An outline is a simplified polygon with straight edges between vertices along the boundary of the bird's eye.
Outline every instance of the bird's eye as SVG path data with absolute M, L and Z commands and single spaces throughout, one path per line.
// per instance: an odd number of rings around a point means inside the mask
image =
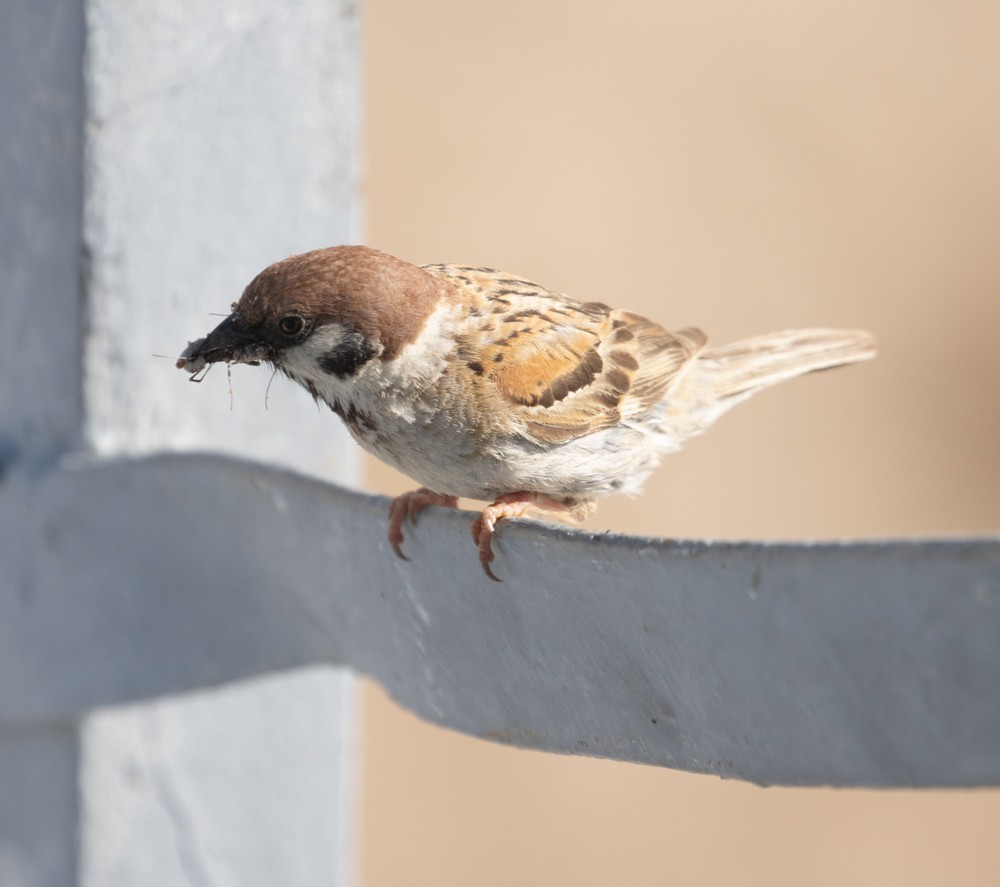
M 278 324 L 279 331 L 288 336 L 295 336 L 301 333 L 305 326 L 305 322 L 303 318 L 296 314 L 290 314 L 281 318 Z

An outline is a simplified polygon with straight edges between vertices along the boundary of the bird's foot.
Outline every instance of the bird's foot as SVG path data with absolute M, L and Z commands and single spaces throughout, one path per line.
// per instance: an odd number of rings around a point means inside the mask
M 576 503 L 566 503 L 542 494 L 522 491 L 499 496 L 488 506 L 482 512 L 471 527 L 472 538 L 478 549 L 480 562 L 487 576 L 495 581 L 500 581 L 493 572 L 490 565 L 495 556 L 492 550 L 492 541 L 495 534 L 497 522 L 505 518 L 520 517 L 532 510 L 542 510 L 556 512 L 575 518 L 580 515 L 580 505 Z
M 400 548 L 404 539 L 402 527 L 407 518 L 415 527 L 420 511 L 428 505 L 458 508 L 458 497 L 439 494 L 425 488 L 400 495 L 392 500 L 389 511 L 388 540 L 395 554 L 403 560 L 409 560 Z

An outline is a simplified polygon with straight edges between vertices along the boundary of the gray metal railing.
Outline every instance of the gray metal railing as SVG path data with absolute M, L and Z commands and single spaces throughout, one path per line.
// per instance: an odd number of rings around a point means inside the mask
M 467 537 L 468 514 L 429 509 L 408 536 L 409 563 L 395 558 L 385 540 L 386 500 L 350 492 L 280 470 L 221 457 L 188 455 L 80 465 L 56 471 L 5 499 L 19 514 L 33 513 L 19 547 L 48 565 L 30 599 L 0 624 L 0 718 L 9 720 L 69 717 L 97 705 L 116 704 L 314 664 L 344 665 L 374 676 L 401 702 L 426 718 L 490 740 L 553 751 L 606 757 L 785 785 L 957 786 L 1000 785 L 1000 543 L 989 539 L 805 544 L 670 542 L 576 532 L 528 522 L 506 523 L 497 539 L 499 586 L 484 576 Z M 29 694 L 17 676 L 28 671 L 36 678 Z

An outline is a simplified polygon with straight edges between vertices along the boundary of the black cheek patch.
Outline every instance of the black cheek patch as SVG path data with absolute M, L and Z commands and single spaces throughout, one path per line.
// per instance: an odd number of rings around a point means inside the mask
M 346 378 L 353 375 L 376 355 L 376 349 L 368 339 L 356 332 L 349 332 L 335 347 L 324 355 L 319 361 L 320 367 L 326 372 L 339 378 Z

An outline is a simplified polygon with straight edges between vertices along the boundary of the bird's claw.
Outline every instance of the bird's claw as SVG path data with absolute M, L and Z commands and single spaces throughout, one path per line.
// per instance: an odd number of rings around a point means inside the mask
M 490 565 L 493 561 L 495 556 L 492 550 L 492 540 L 495 533 L 495 523 L 498 518 L 490 519 L 487 515 L 488 508 L 476 519 L 471 528 L 472 538 L 478 549 L 480 563 L 487 576 L 492 580 L 498 582 L 502 581 L 493 572 Z
M 556 512 L 571 512 L 573 507 L 541 494 L 522 492 L 501 495 L 484 509 L 471 526 L 471 534 L 478 551 L 479 561 L 485 574 L 493 581 L 501 582 L 490 567 L 495 558 L 492 546 L 498 522 L 504 519 L 525 516 L 533 507 Z M 402 528 L 407 519 L 411 525 L 416 525 L 419 513 L 428 505 L 458 508 L 458 497 L 439 494 L 424 488 L 415 491 L 404 494 L 392 500 L 389 511 L 388 540 L 395 554 L 402 560 L 410 560 L 400 549 L 404 539 Z
M 402 552 L 401 546 L 404 540 L 402 526 L 408 519 L 411 525 L 416 526 L 419 512 L 429 505 L 457 508 L 458 502 L 457 497 L 439 494 L 425 488 L 400 495 L 393 499 L 389 507 L 388 541 L 397 557 L 405 561 L 411 560 Z

